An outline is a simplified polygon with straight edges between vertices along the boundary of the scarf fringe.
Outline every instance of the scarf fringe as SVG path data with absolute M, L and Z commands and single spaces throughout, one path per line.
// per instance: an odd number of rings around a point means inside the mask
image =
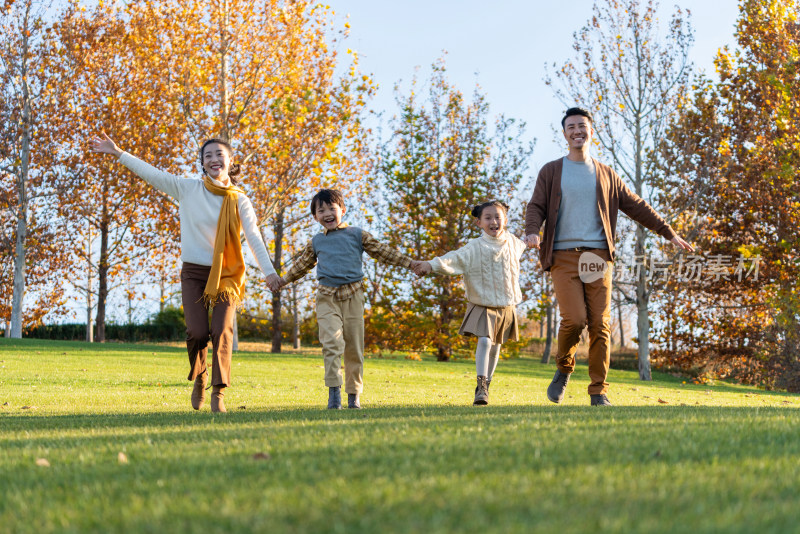
M 219 291 L 215 296 L 208 293 L 204 293 L 202 299 L 204 303 L 207 307 L 212 308 L 220 301 L 226 302 L 236 307 L 240 305 L 241 300 L 236 289 L 232 288 L 226 288 Z

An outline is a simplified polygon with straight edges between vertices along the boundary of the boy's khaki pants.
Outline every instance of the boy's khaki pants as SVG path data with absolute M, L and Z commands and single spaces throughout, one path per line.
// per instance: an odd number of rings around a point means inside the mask
M 607 394 L 608 384 L 606 380 L 610 363 L 610 309 L 612 285 L 613 267 L 608 250 L 591 250 L 607 262 L 608 268 L 604 277 L 586 284 L 580 279 L 579 262 L 582 252 L 556 250 L 554 254 L 551 276 L 559 308 L 561 320 L 558 335 L 556 362 L 559 370 L 568 374 L 574 371 L 576 350 L 583 330 L 588 325 L 589 339 L 588 364 L 591 383 L 588 387 L 588 394 Z
M 343 301 L 337 300 L 332 296 L 317 292 L 316 305 L 319 334 L 324 360 L 326 386 L 331 387 L 341 386 L 343 382 L 341 371 L 341 360 L 344 355 L 345 380 L 345 392 L 349 394 L 358 394 L 362 392 L 364 329 L 364 299 L 363 290 L 358 290 L 354 295 Z

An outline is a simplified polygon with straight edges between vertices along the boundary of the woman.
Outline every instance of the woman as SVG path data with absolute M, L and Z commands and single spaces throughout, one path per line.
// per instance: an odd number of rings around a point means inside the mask
M 232 149 L 228 143 L 219 139 L 206 140 L 200 150 L 200 161 L 205 175 L 202 179 L 182 178 L 159 170 L 120 149 L 105 133 L 90 140 L 94 152 L 109 154 L 151 185 L 178 201 L 181 233 L 181 278 L 182 300 L 187 328 L 187 347 L 190 365 L 189 380 L 195 380 L 190 403 L 197 411 L 204 405 L 208 378 L 206 359 L 209 333 L 213 346 L 211 412 L 226 412 L 224 401 L 225 388 L 229 385 L 235 308 L 244 296 L 245 271 L 240 236 L 242 230 L 260 268 L 272 288 L 279 280 L 257 226 L 257 219 L 251 203 L 242 190 L 236 186 L 235 178 L 240 172 L 239 166 L 231 164 Z M 210 326 L 208 318 L 208 308 L 212 308 Z

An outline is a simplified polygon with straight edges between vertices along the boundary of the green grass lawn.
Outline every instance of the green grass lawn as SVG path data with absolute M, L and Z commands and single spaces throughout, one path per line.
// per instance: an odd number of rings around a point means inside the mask
M 240 352 L 234 355 L 234 383 L 225 398 L 230 413 L 212 415 L 207 407 L 197 413 L 189 407 L 188 361 L 182 348 L 150 345 L 75 343 L 1 339 L 0 344 L 0 533 L 78 532 L 271 532 L 443 532 L 540 532 L 553 533 L 704 532 L 781 533 L 800 532 L 800 397 L 722 383 L 711 386 L 683 384 L 680 378 L 655 373 L 652 383 L 641 383 L 634 372 L 611 371 L 610 408 L 589 407 L 587 367 L 578 367 L 563 405 L 549 404 L 544 393 L 555 368 L 529 359 L 500 361 L 487 407 L 473 407 L 474 363 L 367 359 L 362 410 L 327 411 L 321 356 Z

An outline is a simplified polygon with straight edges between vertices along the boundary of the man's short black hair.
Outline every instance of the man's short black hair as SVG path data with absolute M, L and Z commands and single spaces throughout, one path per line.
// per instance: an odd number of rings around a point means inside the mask
M 590 124 L 593 124 L 593 119 L 591 113 L 587 110 L 583 108 L 577 107 L 573 107 L 566 110 L 565 114 L 561 122 L 563 131 L 565 127 L 565 122 L 568 117 L 577 115 L 585 117 L 589 120 Z
M 310 209 L 313 217 L 316 217 L 316 213 L 317 207 L 325 203 L 332 205 L 337 204 L 344 210 L 345 206 L 343 196 L 341 192 L 337 190 L 327 189 L 322 189 L 317 193 L 315 194 L 310 203 Z

